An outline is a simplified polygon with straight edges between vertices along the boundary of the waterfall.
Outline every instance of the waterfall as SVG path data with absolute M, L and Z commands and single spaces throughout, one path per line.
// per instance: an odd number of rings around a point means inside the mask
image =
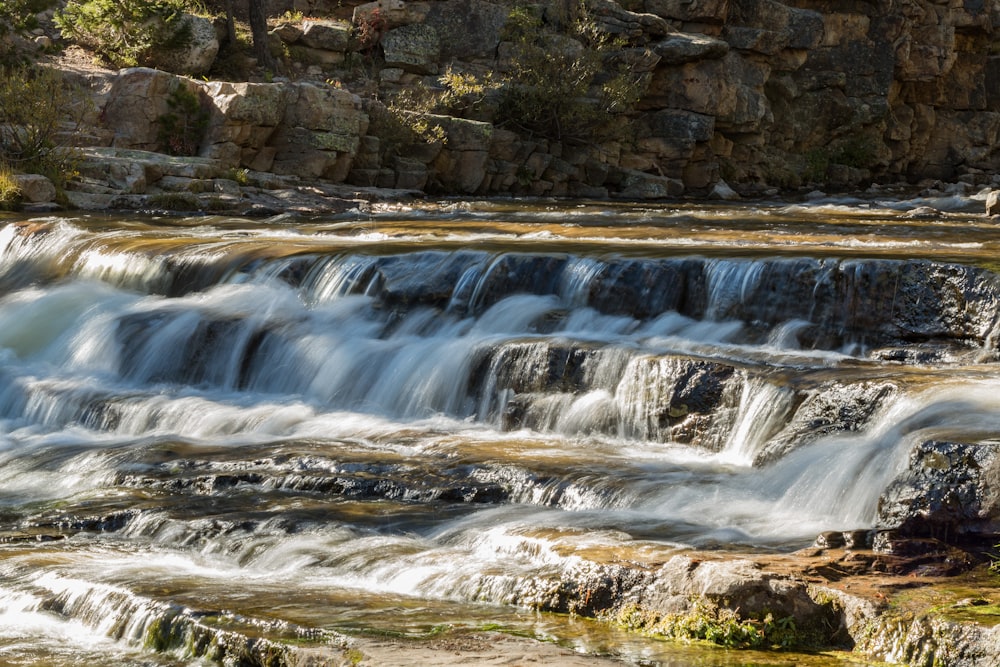
M 717 219 L 629 211 L 630 228 L 576 229 L 562 236 L 544 212 L 545 234 L 531 236 L 503 210 L 488 208 L 473 226 L 457 211 L 447 238 L 429 235 L 420 212 L 379 225 L 379 235 L 345 222 L 304 221 L 294 233 L 276 223 L 233 219 L 143 220 L 24 219 L 0 227 L 0 648 L 19 642 L 38 662 L 73 665 L 62 644 L 97 664 L 137 664 L 159 649 L 165 664 L 183 664 L 252 637 L 281 654 L 303 638 L 337 647 L 341 631 L 428 632 L 457 618 L 533 629 L 517 606 L 543 606 L 544 594 L 595 562 L 661 562 L 680 548 L 798 549 L 821 531 L 874 528 L 883 492 L 909 469 L 913 449 L 931 440 L 977 444 L 1000 431 L 996 370 L 981 361 L 996 334 L 998 280 L 952 244 L 917 257 L 891 258 L 890 248 L 857 249 L 817 222 L 802 231 L 801 251 L 762 219 L 749 247 L 719 233 Z M 872 389 L 875 379 L 891 379 L 893 391 Z

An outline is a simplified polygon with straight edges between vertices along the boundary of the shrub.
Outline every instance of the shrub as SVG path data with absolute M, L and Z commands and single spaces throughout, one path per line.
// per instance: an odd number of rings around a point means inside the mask
M 204 138 L 210 118 L 210 113 L 207 99 L 183 85 L 176 85 L 167 98 L 168 111 L 158 117 L 158 139 L 163 149 L 167 154 L 188 156 L 196 154 Z
M 154 50 L 180 48 L 191 41 L 191 26 L 183 20 L 185 5 L 184 0 L 69 0 L 64 9 L 55 15 L 55 22 L 64 35 L 89 47 L 118 67 L 134 66 L 143 63 Z
M 31 30 L 37 26 L 36 14 L 45 10 L 53 4 L 55 0 L 5 0 L 0 6 L 0 36 L 10 30 L 17 31 Z
M 511 11 L 502 36 L 512 44 L 513 52 L 508 69 L 499 85 L 498 124 L 509 124 L 529 133 L 559 140 L 574 140 L 619 138 L 626 124 L 622 121 L 642 95 L 646 84 L 645 76 L 634 73 L 626 63 L 613 57 L 623 45 L 601 31 L 582 5 L 575 14 L 578 18 L 572 26 L 572 38 L 557 33 L 546 26 L 538 13 L 520 6 Z
M 56 71 L 40 67 L 0 67 L 0 161 L 23 171 L 44 174 L 58 184 L 62 184 L 74 169 L 76 157 L 74 152 L 61 143 L 68 134 L 66 124 L 77 122 L 85 109 L 85 97 L 79 89 L 71 85 Z
M 0 162 L 0 210 L 16 210 L 20 205 L 22 198 L 22 194 L 18 184 L 14 177 L 14 171 L 7 165 Z

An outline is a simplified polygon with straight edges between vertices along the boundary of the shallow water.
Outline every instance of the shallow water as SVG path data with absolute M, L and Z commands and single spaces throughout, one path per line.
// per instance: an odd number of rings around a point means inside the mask
M 820 530 L 872 528 L 879 496 L 905 465 L 911 447 L 931 438 L 977 441 L 1000 431 L 1000 378 L 995 365 L 997 228 L 973 212 L 978 202 L 953 198 L 935 203 L 950 210 L 931 220 L 909 220 L 902 213 L 919 202 L 845 200 L 750 206 L 591 205 L 545 202 L 427 202 L 330 219 L 159 218 L 148 216 L 0 216 L 0 664 L 188 664 L 191 647 L 165 645 L 157 633 L 173 618 L 227 632 L 291 642 L 353 635 L 424 637 L 449 629 L 495 628 L 633 662 L 672 665 L 805 664 L 806 658 L 683 648 L 613 630 L 591 621 L 533 611 L 533 590 L 553 585 L 586 560 L 658 562 L 685 548 L 785 551 L 806 547 Z M 843 657 L 815 657 L 815 664 L 843 664 Z M 849 417 L 829 407 L 853 405 Z

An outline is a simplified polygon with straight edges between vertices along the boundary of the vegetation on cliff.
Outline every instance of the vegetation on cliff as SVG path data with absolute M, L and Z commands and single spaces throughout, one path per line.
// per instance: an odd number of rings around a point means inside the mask
M 433 2 L 272 2 L 264 28 L 253 23 L 261 3 L 178 0 L 18 0 L 0 9 L 8 53 L 20 43 L 20 59 L 48 58 L 75 40 L 107 66 L 139 65 L 190 77 L 189 90 L 219 82 L 326 86 L 354 96 L 367 118 L 349 140 L 337 139 L 337 167 L 308 165 L 294 172 L 291 159 L 279 160 L 290 175 L 352 185 L 415 189 L 434 194 L 516 194 L 597 198 L 656 199 L 684 194 L 728 197 L 800 189 L 857 188 L 910 181 L 960 180 L 970 188 L 991 186 L 1000 160 L 1000 58 L 995 49 L 1000 1 L 930 10 L 929 0 L 908 0 L 899 7 L 867 4 L 840 11 L 773 0 L 687 3 L 622 0 L 444 0 Z M 288 117 L 249 129 L 253 137 L 220 149 L 217 134 L 183 147 L 185 153 L 225 160 L 220 169 L 272 170 L 270 153 L 284 154 L 284 144 L 333 146 L 315 127 L 283 127 Z M 100 147 L 113 130 L 117 147 L 150 150 L 152 143 L 96 116 Z M 151 97 L 156 116 L 167 121 L 180 115 Z M 216 113 L 229 113 L 224 101 L 210 99 Z M 454 132 L 480 138 L 471 144 L 461 142 Z M 181 60 L 163 58 L 163 53 L 183 52 Z

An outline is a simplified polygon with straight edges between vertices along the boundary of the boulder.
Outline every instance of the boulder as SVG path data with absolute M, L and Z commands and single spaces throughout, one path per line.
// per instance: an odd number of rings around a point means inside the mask
M 674 108 L 715 117 L 717 127 L 742 132 L 756 131 L 772 116 L 768 100 L 764 93 L 764 85 L 771 73 L 768 64 L 747 60 L 731 51 L 721 59 L 701 60 L 678 66 L 658 68 L 651 80 L 647 94 L 640 103 L 643 107 Z
M 684 189 L 683 181 L 662 176 L 637 171 L 625 170 L 622 179 L 621 188 L 615 195 L 620 198 L 640 200 L 659 199 L 682 196 Z
M 365 134 L 368 126 L 368 116 L 363 112 L 361 98 L 348 91 L 333 86 L 302 83 L 289 89 L 284 125 L 357 137 Z
M 611 0 L 590 0 L 586 5 L 599 30 L 607 34 L 630 39 L 638 43 L 644 43 L 651 37 L 662 37 L 670 32 L 670 26 L 664 18 L 651 13 L 636 13 L 622 8 L 618 3 Z
M 1000 215 L 1000 190 L 992 190 L 987 196 L 985 206 L 987 215 L 994 216 Z
M 209 19 L 192 15 L 185 15 L 182 20 L 190 29 L 191 39 L 184 45 L 175 49 L 162 49 L 153 51 L 145 65 L 177 74 L 192 75 L 200 75 L 208 72 L 214 63 L 220 47 L 213 24 Z
M 21 194 L 24 201 L 31 203 L 42 203 L 51 202 L 55 200 L 57 192 L 54 184 L 46 176 L 35 174 L 15 174 L 14 179 Z
M 311 20 L 305 22 L 299 42 L 308 47 L 321 50 L 342 52 L 347 51 L 351 42 L 351 27 L 348 23 L 333 21 Z
M 740 195 L 727 184 L 724 180 L 719 180 L 713 187 L 709 195 L 709 199 L 714 199 L 728 201 L 735 201 L 740 199 Z
M 427 15 L 431 3 L 419 2 L 405 2 L 405 0 L 379 0 L 356 6 L 353 11 L 352 24 L 357 28 L 361 26 L 381 27 L 389 29 L 405 25 L 423 22 Z
M 484 0 L 450 0 L 446 2 L 432 2 L 426 17 L 423 22 L 436 30 L 440 44 L 440 55 L 441 59 L 484 57 L 493 57 L 500 42 L 500 34 L 509 14 L 510 10 L 501 4 Z
M 104 126 L 114 131 L 112 143 L 114 147 L 154 150 L 158 147 L 159 117 L 168 112 L 167 97 L 176 84 L 177 77 L 167 72 L 146 68 L 129 68 L 120 71 L 110 82 L 110 89 L 106 96 L 100 119 Z
M 428 25 L 407 25 L 388 31 L 382 39 L 386 67 L 397 67 L 409 72 L 420 74 L 437 74 L 441 51 L 441 43 L 436 29 Z
M 966 443 L 931 440 L 917 445 L 910 454 L 907 468 L 888 487 L 880 498 L 876 526 L 879 531 L 893 531 L 896 536 L 907 538 L 936 538 L 947 542 L 971 538 L 981 538 L 994 541 L 1000 530 L 1000 441 Z
M 699 60 L 722 58 L 729 50 L 729 44 L 725 41 L 698 34 L 675 33 L 670 35 L 653 46 L 653 52 L 661 58 L 661 62 L 666 65 L 678 65 Z

